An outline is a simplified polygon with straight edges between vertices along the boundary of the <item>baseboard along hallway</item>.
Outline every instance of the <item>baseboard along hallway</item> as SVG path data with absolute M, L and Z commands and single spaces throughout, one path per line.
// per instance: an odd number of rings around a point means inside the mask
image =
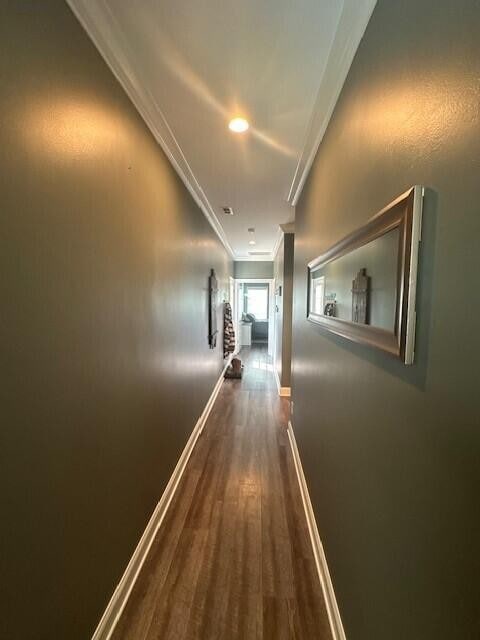
M 480 640 L 480 509 L 479 297 L 480 249 L 480 0 L 268 0 L 249 2 L 206 0 L 5 0 L 0 4 L 0 268 L 2 287 L 0 319 L 1 388 L 0 485 L 2 489 L 0 640 Z
M 265 347 L 243 348 L 240 354 L 245 366 L 243 379 L 224 382 L 208 420 L 189 461 L 186 470 L 123 613 L 111 637 L 115 640 L 269 639 L 302 639 L 331 640 L 330 627 L 316 568 L 287 432 L 289 401 L 278 396 L 271 363 Z

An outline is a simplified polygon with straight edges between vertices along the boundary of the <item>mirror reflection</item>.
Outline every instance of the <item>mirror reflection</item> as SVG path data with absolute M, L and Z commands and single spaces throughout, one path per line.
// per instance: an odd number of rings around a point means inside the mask
M 322 266 L 312 269 L 310 276 L 310 312 L 315 314 L 372 326 L 390 331 L 394 331 L 396 307 L 400 231 L 396 228 L 345 255 L 339 257 Z

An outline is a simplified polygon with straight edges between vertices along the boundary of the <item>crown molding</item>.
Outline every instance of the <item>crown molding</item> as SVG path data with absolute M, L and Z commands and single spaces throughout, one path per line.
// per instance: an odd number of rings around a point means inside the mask
M 284 232 L 282 228 L 283 225 L 279 225 L 277 232 L 277 235 L 274 247 L 272 253 L 272 260 L 275 260 L 277 256 L 280 247 L 284 236 Z
M 160 107 L 149 92 L 145 90 L 146 85 L 137 67 L 134 72 L 130 61 L 136 59 L 124 38 L 113 14 L 104 0 L 93 3 L 86 0 L 65 0 L 121 85 L 188 190 L 232 259 L 237 259 L 222 227 L 205 193 L 196 178 Z
M 269 253 L 261 256 L 252 256 L 236 255 L 234 259 L 235 262 L 271 262 L 275 259 L 273 253 Z
M 249 261 L 274 259 L 280 245 L 282 234 L 278 233 L 271 255 L 261 257 L 240 255 L 234 252 L 215 212 L 186 158 L 158 103 L 147 90 L 139 65 L 130 64 L 135 60 L 135 52 L 131 50 L 106 0 L 66 0 L 71 9 L 138 111 L 158 143 L 232 259 Z M 344 0 L 344 5 L 308 127 L 303 147 L 290 188 L 288 200 L 292 206 L 296 205 L 342 88 L 350 66 L 377 0 Z
M 297 165 L 288 196 L 288 200 L 292 206 L 296 206 L 306 180 L 326 130 L 357 50 L 376 4 L 376 0 L 345 0 L 344 4 L 323 76 L 321 81 L 311 118 L 306 132 L 304 146 Z

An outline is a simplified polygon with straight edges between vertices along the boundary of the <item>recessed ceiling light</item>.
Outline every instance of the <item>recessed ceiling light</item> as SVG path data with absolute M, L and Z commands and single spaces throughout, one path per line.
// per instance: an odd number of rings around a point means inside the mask
M 257 243 L 253 240 L 251 240 L 250 242 L 249 240 L 249 245 L 253 245 L 252 246 L 256 244 Z
M 249 126 L 249 123 L 244 118 L 238 117 L 233 119 L 232 119 L 228 125 L 230 130 L 236 133 L 242 133 L 248 130 Z

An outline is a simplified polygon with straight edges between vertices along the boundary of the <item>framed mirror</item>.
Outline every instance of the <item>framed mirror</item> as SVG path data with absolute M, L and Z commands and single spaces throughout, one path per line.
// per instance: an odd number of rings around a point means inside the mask
M 353 341 L 373 346 L 401 359 L 406 364 L 412 364 L 414 360 L 415 330 L 415 302 L 419 243 L 421 239 L 422 207 L 424 188 L 416 185 L 372 218 L 362 227 L 345 237 L 308 265 L 308 299 L 307 318 L 331 332 Z

